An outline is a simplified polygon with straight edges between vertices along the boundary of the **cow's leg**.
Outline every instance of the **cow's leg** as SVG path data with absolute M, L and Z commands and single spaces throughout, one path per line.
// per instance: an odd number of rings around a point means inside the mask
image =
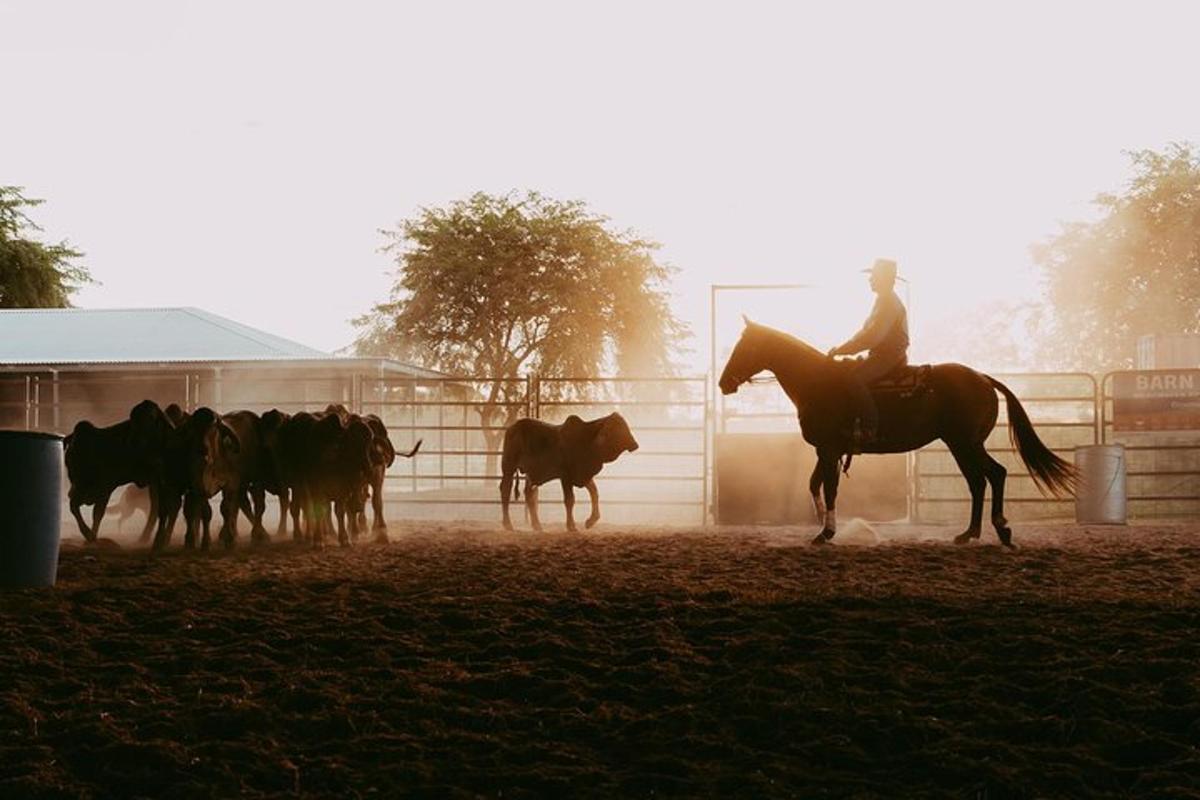
M 577 532 L 577 527 L 573 515 L 575 500 L 573 487 L 569 479 L 561 479 L 560 481 L 562 488 L 563 498 L 566 514 L 566 527 L 569 532 Z
M 323 507 L 324 511 L 323 518 L 324 522 L 323 533 L 323 537 L 333 538 L 334 528 L 334 502 L 331 500 L 326 500 Z
M 210 501 L 210 498 L 198 494 L 197 499 L 202 533 L 201 537 L 200 550 L 207 551 L 211 545 L 210 527 L 213 514 Z
M 585 522 L 585 528 L 590 529 L 600 520 L 600 509 L 598 491 L 594 479 L 590 479 L 584 486 L 588 492 L 590 501 L 591 509 L 589 516 Z
M 302 488 L 296 488 L 291 491 L 290 510 L 293 526 L 293 541 L 299 543 L 305 540 L 305 529 L 300 515 L 304 514 L 304 524 L 308 523 L 307 493 Z
M 323 547 L 324 529 L 327 514 L 324 505 L 325 501 L 310 497 L 309 506 L 311 516 L 307 521 L 308 525 L 306 535 L 306 539 L 315 547 Z
M 372 528 L 377 532 L 382 531 L 386 532 L 387 526 L 384 514 L 383 489 L 385 478 L 384 469 L 378 468 L 372 477 L 371 488 L 371 501 L 373 517 Z
M 243 489 L 242 498 L 242 510 L 251 521 L 251 541 L 255 544 L 262 544 L 271 541 L 262 521 L 266 508 L 265 491 L 261 486 L 255 485 L 247 491 Z
M 158 503 L 157 530 L 152 547 L 156 551 L 160 551 L 168 544 L 179 510 L 182 498 L 176 494 L 163 491 L 160 495 Z
M 355 524 L 353 518 L 354 512 L 348 508 L 348 500 L 345 498 L 339 498 L 334 503 L 334 508 L 337 521 L 338 539 L 339 545 L 344 547 L 350 545 L 346 524 L 346 519 L 348 515 L 352 517 L 351 522 L 351 527 Z
M 280 490 L 278 497 L 279 505 L 279 518 L 277 530 L 277 537 L 282 538 L 286 537 L 287 531 L 287 524 L 289 513 L 289 490 L 285 487 Z
M 186 549 L 193 549 L 197 546 L 202 514 L 201 509 L 201 499 L 197 493 L 189 491 L 184 498 L 184 506 L 185 532 L 184 545 Z
M 513 527 L 510 516 L 509 506 L 511 493 L 514 477 L 512 473 L 504 473 L 501 478 L 500 487 L 502 510 L 502 524 L 505 529 L 511 531 Z
M 90 541 L 94 542 L 98 537 L 100 526 L 105 514 L 113 489 L 101 493 L 97 498 L 97 501 L 93 507 L 92 522 L 91 528 L 93 536 Z
M 82 503 L 77 498 L 72 496 L 70 499 L 70 511 L 76 520 L 81 533 L 85 540 L 90 543 L 95 541 L 95 533 L 86 523 L 81 512 Z
M 160 490 L 156 483 L 151 483 L 148 488 L 149 496 L 149 508 L 147 512 L 147 519 L 140 537 L 139 542 L 144 545 L 149 542 L 158 523 L 158 509 L 161 502 Z
M 538 486 L 527 483 L 525 494 L 525 500 L 527 512 L 530 520 L 531 528 L 535 531 L 542 532 L 542 528 L 538 514 Z
M 813 544 L 819 545 L 828 543 L 836 533 L 836 501 L 840 472 L 840 454 L 835 452 L 818 450 L 818 465 L 821 471 L 822 480 L 825 503 L 825 510 L 822 529 L 813 540 Z
M 224 489 L 221 494 L 220 508 L 222 517 L 222 523 L 218 538 L 226 549 L 234 547 L 237 536 L 237 525 L 239 510 L 239 504 L 240 488 Z

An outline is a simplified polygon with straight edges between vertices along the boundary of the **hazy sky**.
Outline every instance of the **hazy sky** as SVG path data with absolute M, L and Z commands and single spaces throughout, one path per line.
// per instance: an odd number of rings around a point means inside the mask
M 537 189 L 556 197 L 584 199 L 615 222 L 663 242 L 663 257 L 681 269 L 675 288 L 679 311 L 696 329 L 696 365 L 707 363 L 708 284 L 715 282 L 803 281 L 839 288 L 776 301 L 723 301 L 723 318 L 746 308 L 828 345 L 851 334 L 872 299 L 855 272 L 876 256 L 895 257 L 912 280 L 916 333 L 956 307 L 1035 293 L 1027 246 L 1053 232 L 1060 220 L 1089 216 L 1092 195 L 1118 187 L 1129 173 L 1123 151 L 1200 138 L 1195 35 L 1200 28 L 1200 3 L 932 3 L 460 2 L 456 3 L 88 2 L 0 0 L 0 67 L 5 75 L 0 133 L 0 180 L 49 201 L 36 215 L 51 238 L 69 238 L 101 284 L 79 294 L 77 305 L 99 307 L 195 305 L 327 350 L 352 341 L 351 318 L 385 297 L 390 281 L 378 228 L 478 190 Z

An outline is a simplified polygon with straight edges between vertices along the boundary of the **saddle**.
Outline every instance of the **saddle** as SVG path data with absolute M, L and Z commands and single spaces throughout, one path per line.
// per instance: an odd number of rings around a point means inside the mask
M 898 395 L 902 397 L 908 397 L 925 392 L 928 388 L 928 379 L 931 372 L 932 366 L 928 364 L 922 365 L 901 365 L 880 379 L 870 384 L 869 389 L 873 395 Z

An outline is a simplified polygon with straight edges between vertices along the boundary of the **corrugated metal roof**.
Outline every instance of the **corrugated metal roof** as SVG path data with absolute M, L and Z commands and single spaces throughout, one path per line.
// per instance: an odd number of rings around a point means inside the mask
M 330 354 L 199 309 L 184 308 L 113 309 L 28 309 L 0 310 L 0 364 L 76 364 L 259 361 L 334 359 Z

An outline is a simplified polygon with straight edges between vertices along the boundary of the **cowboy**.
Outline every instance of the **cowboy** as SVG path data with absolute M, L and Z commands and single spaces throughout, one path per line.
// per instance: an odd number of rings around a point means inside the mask
M 848 384 L 858 413 L 852 439 L 852 448 L 857 452 L 875 440 L 878 432 L 878 410 L 869 389 L 871 384 L 907 364 L 907 350 L 909 343 L 906 309 L 894 289 L 897 273 L 896 261 L 888 259 L 876 259 L 870 269 L 862 271 L 869 274 L 869 285 L 877 296 L 875 303 L 861 330 L 845 343 L 830 350 L 828 356 L 855 355 L 867 349 L 868 357 L 852 362 Z

